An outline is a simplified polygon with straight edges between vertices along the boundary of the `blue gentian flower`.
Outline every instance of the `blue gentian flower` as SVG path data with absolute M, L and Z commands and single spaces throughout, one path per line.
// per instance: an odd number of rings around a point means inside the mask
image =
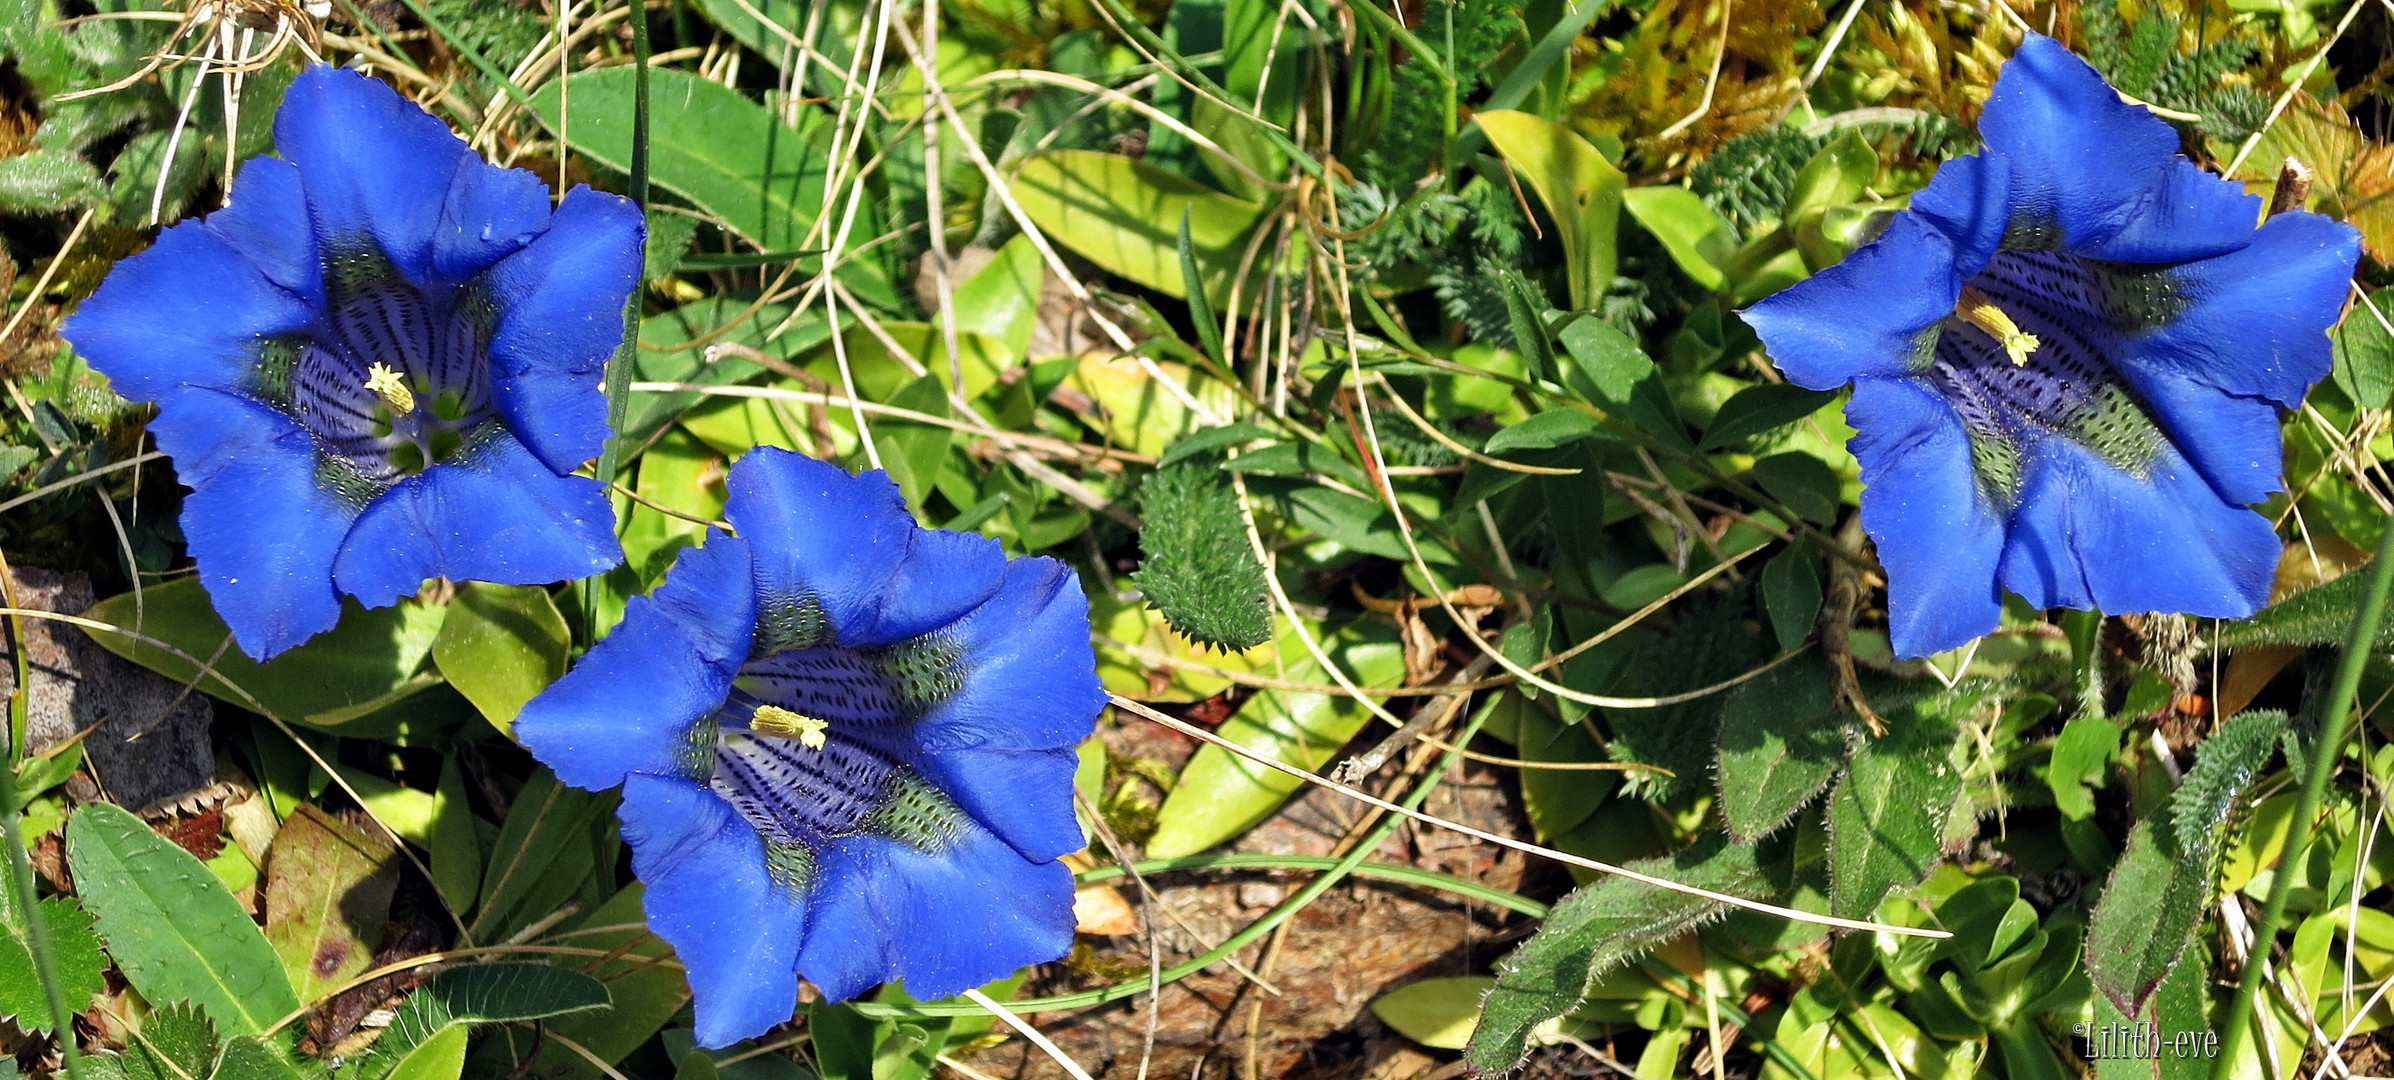
M 631 601 L 620 626 L 518 716 L 515 735 L 565 783 L 592 790 L 623 784 L 620 814 L 651 927 L 679 954 L 695 997 L 698 1043 L 718 1048 L 789 1019 L 801 975 L 838 1001 L 895 978 L 918 998 L 946 997 L 1066 953 L 1073 937 L 1072 879 L 1057 857 L 1084 846 L 1071 801 L 1076 749 L 1107 700 L 1095 673 L 1087 605 L 1075 575 L 1052 558 L 1007 559 L 992 538 L 917 527 L 885 473 L 858 475 L 785 451 L 760 446 L 731 469 L 725 515 L 737 532 L 684 552 L 654 593 Z
M 2096 72 L 2053 40 L 2031 34 L 2003 69 L 1980 120 L 1984 152 L 1947 162 L 1873 244 L 1743 313 L 1789 381 L 1823 391 L 1854 383 L 1847 411 L 1865 486 L 1861 517 L 1888 575 L 1891 641 L 1901 657 L 1951 650 L 1997 627 L 2002 589 L 2038 607 L 2243 617 L 2266 602 L 2281 545 L 2269 522 L 2249 508 L 2281 488 L 2280 408 L 2294 408 L 2332 365 L 2326 330 L 2336 319 L 2359 251 L 2356 230 L 2308 212 L 2282 213 L 2259 225 L 2260 201 L 2178 155 L 2179 134 L 2141 107 L 2124 103 Z
M 149 250 L 120 262 L 63 333 L 126 397 L 159 405 L 150 429 L 188 488 L 180 523 L 206 589 L 243 650 L 262 661 L 335 624 L 344 592 L 375 608 L 412 594 L 431 576 L 526 585 L 586 576 L 621 562 L 609 501 L 594 480 L 568 475 L 599 451 L 608 433 L 600 373 L 623 332 L 623 307 L 638 277 L 644 223 L 628 200 L 576 187 L 552 213 L 546 188 L 531 173 L 486 166 L 445 125 L 386 86 L 357 73 L 315 66 L 294 80 L 274 121 L 278 157 L 245 162 L 225 210 L 166 229 Z

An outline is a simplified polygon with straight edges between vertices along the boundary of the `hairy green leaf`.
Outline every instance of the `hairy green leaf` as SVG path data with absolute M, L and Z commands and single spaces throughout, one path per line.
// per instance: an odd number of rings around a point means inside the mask
M 1498 964 L 1496 983 L 1483 1000 L 1482 1013 L 1463 1058 L 1476 1075 L 1489 1076 L 1509 1072 L 1523 1060 L 1534 1028 L 1577 1007 L 1594 980 L 1662 943 L 1720 916 L 1730 908 L 1721 902 L 1620 877 L 1608 877 L 1574 891 L 1555 905 L 1538 933 Z M 1647 874 L 1732 895 L 1761 897 L 1770 891 L 1752 844 L 1726 845 L 1716 833 L 1674 857 L 1639 861 L 1630 867 Z
M 1947 759 L 1957 739 L 1957 729 L 1941 708 L 1925 703 L 1904 709 L 1878 702 L 1888 727 L 1887 734 L 1860 738 L 1829 803 L 1831 912 L 1849 918 L 1867 918 L 1891 889 L 1921 881 L 1941 857 L 1944 825 L 1961 791 L 1962 775 Z
M 100 932 L 129 983 L 150 1001 L 193 1000 L 232 1033 L 256 1033 L 276 1023 L 301 1005 L 272 946 L 221 882 L 192 855 L 163 838 L 130 813 L 110 804 L 92 803 L 77 811 L 67 826 L 68 854 L 82 898 L 98 919 Z
M 121 1060 L 128 1075 L 138 1080 L 207 1080 L 216 1066 L 220 1047 L 214 1023 L 200 1007 L 188 1001 L 176 1001 L 157 1007 L 145 1019 Z
M 1724 820 L 1733 839 L 1751 841 L 1776 831 L 1829 784 L 1846 752 L 1843 735 L 1848 717 L 1833 701 L 1826 663 L 1807 657 L 1789 662 L 1731 691 L 1723 708 L 1716 769 Z
M 1139 541 L 1145 555 L 1135 580 L 1150 602 L 1180 634 L 1199 644 L 1239 653 L 1270 640 L 1273 619 L 1264 568 L 1249 546 L 1235 488 L 1218 455 L 1207 454 L 1187 458 L 1151 473 L 1138 490 L 1143 526 Z
M 104 970 L 107 966 L 91 916 L 73 897 L 53 897 L 37 905 L 47 935 L 51 960 L 67 1009 L 81 1009 L 93 995 L 105 992 Z M 0 922 L 5 922 L 6 936 L 0 938 L 0 1015 L 14 1016 L 20 1031 L 52 1031 L 50 1003 L 34 967 L 28 923 L 16 905 L 14 888 L 0 888 Z

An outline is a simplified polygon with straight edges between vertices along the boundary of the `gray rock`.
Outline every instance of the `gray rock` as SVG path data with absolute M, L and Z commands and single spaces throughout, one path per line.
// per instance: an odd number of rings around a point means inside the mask
M 100 796 L 136 812 L 211 786 L 215 774 L 210 738 L 213 704 L 207 697 L 104 650 L 77 626 L 29 617 L 24 620 L 31 680 L 28 708 L 29 743 L 37 753 L 90 729 L 84 741 L 86 770 L 98 780 Z M 95 603 L 90 583 L 83 573 L 61 574 L 35 567 L 14 570 L 17 603 L 24 608 L 80 615 Z M 8 635 L 0 633 L 0 701 L 15 690 L 15 666 Z

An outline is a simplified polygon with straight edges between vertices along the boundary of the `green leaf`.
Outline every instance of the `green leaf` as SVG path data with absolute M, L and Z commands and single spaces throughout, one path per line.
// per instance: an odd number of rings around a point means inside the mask
M 268 850 L 265 935 L 280 958 L 291 985 L 303 1000 L 314 1001 L 366 970 L 380 941 L 398 879 L 399 864 L 391 845 L 303 803 L 286 821 Z
M 100 178 L 95 168 L 78 155 L 52 149 L 37 149 L 0 160 L 0 212 L 22 215 L 52 213 L 88 204 L 101 194 Z M 144 183 L 145 200 L 148 186 Z
M 75 812 L 67 827 L 68 854 L 82 898 L 97 918 L 101 935 L 129 983 L 151 1002 L 192 999 L 227 1029 L 236 1033 L 258 1033 L 301 1006 L 272 946 L 219 880 L 192 855 L 158 835 L 132 814 L 110 804 L 92 803 Z
M 1498 964 L 1496 982 L 1483 1001 L 1482 1013 L 1463 1058 L 1475 1075 L 1491 1076 L 1510 1071 L 1524 1058 L 1533 1029 L 1575 1008 L 1600 977 L 1667 941 L 1715 919 L 1730 908 L 1724 903 L 1620 877 L 1607 877 L 1572 892 L 1553 907 L 1538 933 Z M 1643 860 L 1629 867 L 1653 876 L 1733 895 L 1759 897 L 1771 891 L 1752 845 L 1725 846 L 1717 833 L 1673 857 Z
M 2349 573 L 2274 603 L 2247 619 L 2221 621 L 2212 637 L 2216 649 L 2234 649 L 2254 645 L 2301 645 L 2342 644 L 2350 634 L 2367 575 Z M 2378 645 L 2382 649 L 2394 647 L 2394 619 L 2381 626 Z
M 38 908 L 47 934 L 52 965 L 68 1010 L 80 1009 L 92 996 L 106 991 L 104 972 L 109 963 L 101 951 L 93 919 L 74 898 L 60 896 L 39 902 Z M 28 923 L 17 907 L 14 887 L 0 887 L 0 925 L 5 925 L 6 935 L 0 938 L 0 1016 L 14 1016 L 20 1031 L 52 1031 L 50 1003 L 34 965 Z
M 1721 290 L 1726 282 L 1724 269 L 1736 252 L 1737 240 L 1734 230 L 1702 198 L 1686 188 L 1665 184 L 1630 188 L 1623 192 L 1624 208 L 1662 243 L 1678 267 L 1704 290 Z
M 1221 324 L 1203 290 L 1185 290 L 1189 313 L 1206 355 L 1227 371 L 1229 363 L 1221 335 Z M 1196 254 L 1190 226 L 1192 209 L 1184 206 L 1179 225 L 1177 252 L 1183 281 L 1204 278 Z
M 1580 318 L 1566 324 L 1557 337 L 1573 362 L 1574 372 L 1585 385 L 1581 391 L 1600 403 L 1628 401 L 1638 383 L 1655 373 L 1655 364 L 1635 341 L 1605 322 L 1594 318 Z
M 1500 430 L 1490 437 L 1482 449 L 1485 454 L 1497 455 L 1515 451 L 1552 449 L 1591 437 L 1597 432 L 1596 421 L 1576 409 L 1557 408 L 1540 412 Z
M 1157 829 L 1146 845 L 1149 858 L 1169 858 L 1201 852 L 1240 834 L 1269 815 L 1304 785 L 1302 781 L 1213 745 L 1198 748 L 1158 812 Z M 1346 697 L 1266 688 L 1250 698 L 1216 730 L 1221 737 L 1262 755 L 1311 772 L 1328 763 L 1369 718 L 1369 714 Z M 1394 686 L 1404 675 L 1402 648 L 1393 642 L 1334 638 L 1321 642 L 1329 655 L 1347 669 L 1359 686 Z M 1329 677 L 1290 632 L 1283 632 L 1276 646 L 1280 657 L 1289 658 L 1284 679 L 1325 684 Z
M 1247 543 L 1236 491 L 1218 456 L 1204 454 L 1154 471 L 1139 486 L 1139 505 L 1144 524 L 1138 538 L 1144 555 L 1135 579 L 1150 603 L 1178 633 L 1201 645 L 1238 653 L 1270 640 L 1273 616 L 1264 568 Z
M 1619 786 L 1614 775 L 1575 770 L 1525 768 L 1519 774 L 1523 809 L 1538 839 L 1549 843 L 1585 822 Z M 1583 763 L 1609 760 L 1603 749 L 1583 725 L 1559 723 L 1541 705 L 1518 693 L 1504 695 L 1491 714 L 1491 722 L 1504 725 L 1522 760 L 1543 763 Z M 1542 654 L 1529 659 L 1528 664 L 1544 659 Z
M 1766 493 L 1778 499 L 1803 519 L 1818 525 L 1827 526 L 1834 523 L 1841 496 L 1839 477 L 1836 472 L 1818 458 L 1808 453 L 1788 452 L 1761 458 L 1752 467 L 1753 476 Z
M 614 835 L 612 813 L 617 800 L 614 792 L 589 793 L 561 785 L 548 770 L 541 769 L 517 792 L 483 873 L 479 911 L 472 925 L 476 939 L 498 940 L 603 885 L 612 884 L 618 842 Z
M 706 211 L 761 251 L 799 248 L 822 205 L 831 118 L 819 109 L 801 109 L 798 129 L 783 126 L 772 112 L 731 88 L 672 67 L 650 68 L 648 159 L 651 181 Z M 634 116 L 634 70 L 627 66 L 586 70 L 567 77 L 572 111 L 566 139 L 579 152 L 620 171 L 628 170 Z M 877 261 L 869 257 L 850 261 L 839 276 L 865 299 L 877 302 L 895 298 Z M 534 108 L 553 132 L 560 117 L 559 83 L 550 82 L 532 93 Z M 874 199 L 863 200 L 849 236 L 868 239 L 880 231 Z
M 1373 1013 L 1390 1028 L 1424 1046 L 1442 1050 L 1461 1050 L 1467 1043 L 1478 1020 L 1480 1000 L 1495 984 L 1495 979 L 1485 976 L 1425 978 L 1391 991 L 1370 1003 Z
M 1716 772 L 1724 821 L 1732 838 L 1749 842 L 1776 831 L 1828 785 L 1845 755 L 1843 735 L 1848 715 L 1835 706 L 1825 662 L 1802 657 L 1734 689 L 1723 707 Z
M 455 754 L 444 756 L 436 791 L 437 802 L 429 833 L 430 872 L 434 883 L 444 902 L 455 912 L 469 912 L 478 895 L 483 858 L 475 817 L 471 810 L 461 767 Z
M 503 734 L 510 732 L 513 718 L 524 704 L 565 672 L 570 632 L 546 590 L 539 587 L 467 582 L 459 586 L 431 652 L 438 670 Z
M 206 1080 L 216 1067 L 220 1048 L 214 1022 L 196 1005 L 188 1001 L 176 1001 L 158 1007 L 142 1020 L 141 1027 L 121 1059 L 128 1075 L 138 1080 Z
M 2367 303 L 2355 306 L 2332 333 L 2334 344 L 2333 380 L 2354 403 L 2364 408 L 2383 409 L 2394 396 L 2394 334 L 2387 330 L 2387 320 L 2394 320 L 2394 288 L 2369 294 Z
M 2285 713 L 2248 712 L 2231 719 L 2200 746 L 2195 766 L 2171 797 L 2166 814 L 2153 815 L 2134 826 L 2089 924 L 2085 966 L 2097 989 L 2123 1014 L 2138 1015 L 2198 932 L 2219 868 L 2221 834 L 2232 811 L 2269 760 L 2289 724 Z
M 249 702 L 231 688 L 238 685 L 279 717 L 335 729 L 440 683 L 439 675 L 422 671 L 445 614 L 441 607 L 404 599 L 391 607 L 368 610 L 344 598 L 341 622 L 334 628 L 260 666 L 231 643 L 230 629 L 217 617 L 197 577 L 184 577 L 143 590 L 138 601 L 132 592 L 102 600 L 86 613 L 90 618 L 164 642 L 201 662 L 214 658 L 211 676 L 198 684 L 201 691 L 245 708 Z M 90 636 L 110 651 L 183 684 L 197 681 L 200 665 L 119 633 L 88 629 Z
M 629 925 L 630 929 L 577 933 L 573 940 L 582 947 L 622 952 L 622 956 L 587 973 L 608 986 L 613 1006 L 604 1010 L 564 1016 L 550 1022 L 551 1029 L 577 1042 L 612 1064 L 644 1044 L 691 1000 L 683 973 L 658 961 L 671 955 L 671 948 L 647 929 L 641 904 L 642 887 L 635 881 L 584 917 L 580 925 L 591 928 Z M 542 1051 L 541 1066 L 596 1080 L 601 1074 L 578 1055 L 552 1046 Z
M 1863 738 L 1850 756 L 1846 774 L 1829 800 L 1831 913 L 1848 918 L 1867 918 L 1891 889 L 1921 881 L 1940 858 L 1943 828 L 1961 791 L 1962 773 L 1947 760 L 1957 738 L 1957 727 L 1932 702 L 1898 710 L 1881 700 L 1878 705 L 1890 730 L 1884 735 Z
M 1232 446 L 1270 437 L 1269 432 L 1252 423 L 1242 422 L 1224 426 L 1207 428 L 1173 442 L 1168 450 L 1157 460 L 1156 469 L 1164 469 L 1195 456 Z
M 939 472 L 946 463 L 952 428 L 891 417 L 870 425 L 884 466 L 909 506 L 922 506 L 936 484 Z M 945 418 L 950 412 L 944 381 L 938 374 L 927 374 L 908 382 L 884 400 L 893 407 Z
M 2056 740 L 2046 769 L 2046 781 L 2054 796 L 2055 805 L 2065 819 L 2083 819 L 2092 815 L 2095 808 L 2092 789 L 2102 787 L 2110 764 L 2118 752 L 2121 734 L 2117 725 L 2101 717 L 2081 715 L 2070 720 Z
M 1617 228 L 1627 178 L 1579 134 L 1552 120 L 1512 109 L 1477 112 L 1473 118 L 1490 142 L 1538 196 L 1556 224 L 1566 256 L 1571 306 L 1576 310 L 1594 309 L 1615 277 Z
M 1790 424 L 1813 414 L 1834 400 L 1834 393 L 1810 390 L 1790 384 L 1764 383 L 1741 390 L 1722 405 L 1707 431 L 1699 448 L 1708 451 L 1724 448 L 1746 438 Z
M 1505 306 L 1514 347 L 1523 358 L 1529 371 L 1544 376 L 1556 371 L 1551 345 L 1540 314 L 1549 309 L 1542 292 L 1517 270 L 1506 267 L 1495 272 L 1494 283 Z
M 1782 652 L 1791 652 L 1801 647 L 1811 636 L 1823 603 L 1820 558 L 1807 537 L 1800 536 L 1764 567 L 1760 585 L 1763 604 Z
M 469 1029 L 462 1026 L 450 1026 L 416 1047 L 394 1066 L 388 1075 L 390 1080 L 459 1080 L 464 1068 Z
M 324 1080 L 324 1070 L 314 1062 L 302 1062 L 286 1044 L 288 1038 L 287 1034 L 280 1037 L 241 1035 L 228 1039 L 212 1080 Z
M 1188 218 L 1192 255 L 1202 274 L 1208 301 L 1226 304 L 1248 233 L 1262 217 L 1263 207 L 1226 196 L 1165 170 L 1121 155 L 1078 150 L 1039 153 L 1022 161 L 1012 183 L 1012 192 L 1024 211 L 1050 239 L 1069 248 L 1104 269 L 1175 298 L 1187 298 L 1177 239 L 1179 223 Z
M 1026 358 L 1044 288 L 1045 266 L 1026 233 L 1007 241 L 987 264 L 953 288 L 952 309 L 959 331 L 980 333 L 1003 344 L 1009 357 Z M 935 349 L 925 362 L 944 361 L 944 353 Z
M 412 993 L 398 1010 L 390 1026 L 359 1066 L 356 1076 L 369 1080 L 413 1060 L 422 1047 L 432 1045 L 448 1032 L 464 1033 L 471 1025 L 537 1020 L 607 1009 L 611 1002 L 607 985 L 590 976 L 539 962 L 496 962 L 447 968 Z

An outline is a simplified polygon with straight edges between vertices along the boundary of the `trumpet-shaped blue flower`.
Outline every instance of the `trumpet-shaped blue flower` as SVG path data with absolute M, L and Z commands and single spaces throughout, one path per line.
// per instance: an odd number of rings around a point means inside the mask
M 1087 605 L 1074 574 L 1050 558 L 1006 559 L 994 539 L 917 527 L 885 473 L 850 476 L 835 466 L 772 448 L 755 448 L 731 470 L 725 515 L 738 532 L 684 552 L 652 595 L 632 600 L 621 624 L 569 673 L 524 708 L 514 732 L 565 783 L 593 790 L 623 784 L 620 814 L 651 927 L 677 950 L 695 997 L 698 1042 L 717 1048 L 789 1019 L 802 975 L 836 1001 L 897 977 L 919 998 L 945 997 L 1067 952 L 1073 935 L 1072 879 L 1057 857 L 1084 846 L 1071 799 L 1076 750 L 1105 702 L 1090 647 Z
M 1956 647 L 1996 627 L 2003 589 L 2037 606 L 2247 616 L 2266 601 L 2281 544 L 2267 521 L 2249 508 L 2281 487 L 2280 408 L 2293 408 L 2332 365 L 2328 338 L 2359 251 L 2355 230 L 2309 212 L 2282 213 L 2258 225 L 2260 201 L 2178 155 L 2178 133 L 2142 108 L 2123 102 L 2095 71 L 2052 40 L 2031 34 L 2003 69 L 1980 120 L 1984 152 L 1947 162 L 1878 240 L 1744 313 L 1789 381 L 1822 391 L 1853 382 L 1848 412 L 1865 488 L 1861 518 L 1888 573 L 1891 637 L 1899 656 L 1923 656 Z
M 149 250 L 120 263 L 63 332 L 124 396 L 160 407 L 150 429 L 188 487 L 181 523 L 207 591 L 245 653 L 264 660 L 335 624 L 343 592 L 382 607 L 435 576 L 526 585 L 588 575 L 620 562 L 609 503 L 595 481 L 570 475 L 608 436 L 600 372 L 622 333 L 622 308 L 637 279 L 644 224 L 629 201 L 577 187 L 551 212 L 547 191 L 531 173 L 486 166 L 443 124 L 381 83 L 352 72 L 316 66 L 294 81 L 273 124 L 279 156 L 245 162 L 225 210 L 166 229 Z

